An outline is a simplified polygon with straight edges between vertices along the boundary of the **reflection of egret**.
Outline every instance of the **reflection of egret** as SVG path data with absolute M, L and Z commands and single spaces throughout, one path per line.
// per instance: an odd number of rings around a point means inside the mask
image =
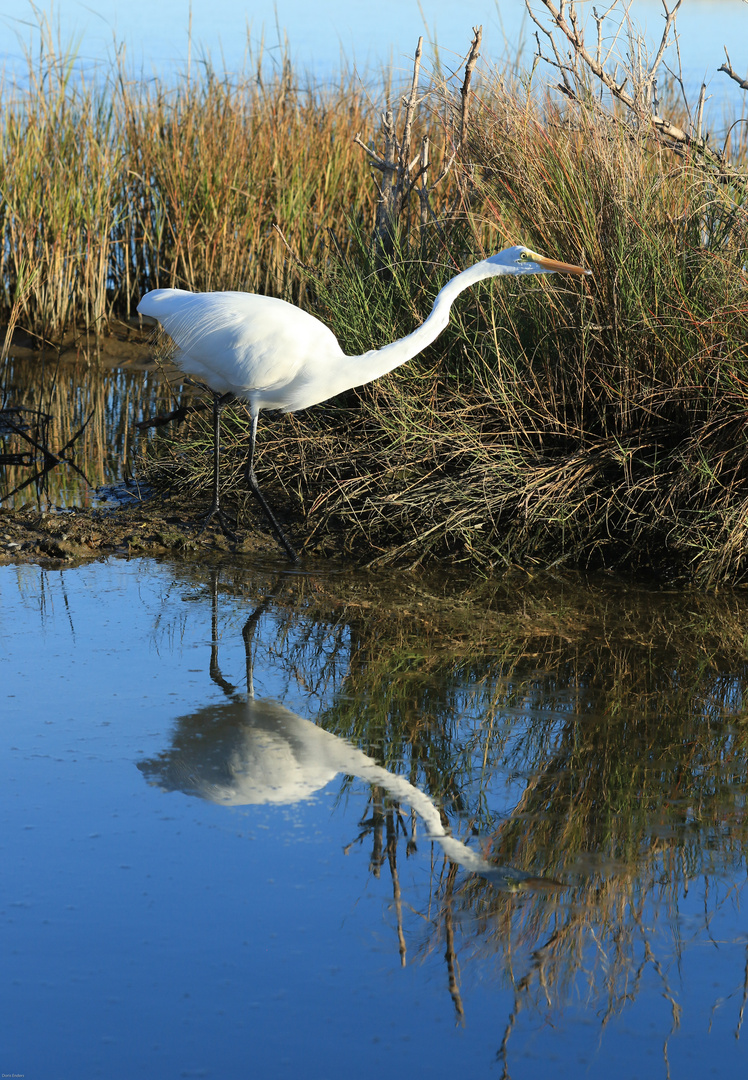
M 452 303 L 463 290 L 491 276 L 566 273 L 584 275 L 583 268 L 549 259 L 518 245 L 489 257 L 453 277 L 438 293 L 428 318 L 408 336 L 358 356 L 345 355 L 332 331 L 312 315 L 278 298 L 238 292 L 193 293 L 178 289 L 158 289 L 145 294 L 137 307 L 140 314 L 156 320 L 177 346 L 175 361 L 182 371 L 199 379 L 214 392 L 214 424 L 213 501 L 207 520 L 216 515 L 223 528 L 227 529 L 219 503 L 220 419 L 222 406 L 235 397 L 249 402 L 251 421 L 250 448 L 246 468 L 247 481 L 290 559 L 298 559 L 258 486 L 253 466 L 258 418 L 262 408 L 291 413 L 318 404 L 353 387 L 362 386 L 399 367 L 425 349 L 447 326 Z
M 391 773 L 353 745 L 298 715 L 276 702 L 247 695 L 246 701 L 233 701 L 210 706 L 179 720 L 171 749 L 155 760 L 139 763 L 144 774 L 167 791 L 179 790 L 225 806 L 264 804 L 293 804 L 313 796 L 341 773 L 384 788 L 390 796 L 415 810 L 426 826 L 428 838 L 438 842 L 449 859 L 468 870 L 489 878 L 501 887 L 517 888 L 531 876 L 508 866 L 494 866 L 444 829 L 439 811 L 429 796 L 401 776 Z
M 541 880 L 508 866 L 495 866 L 446 831 L 438 809 L 429 796 L 401 776 L 391 773 L 353 745 L 272 700 L 256 698 L 252 690 L 251 637 L 261 607 L 246 624 L 248 694 L 236 695 L 234 688 L 221 677 L 217 662 L 215 620 L 211 676 L 233 700 L 203 709 L 178 721 L 172 748 L 157 759 L 140 763 L 141 771 L 168 792 L 178 790 L 227 806 L 262 804 L 292 804 L 307 799 L 327 785 L 339 774 L 348 775 L 385 789 L 391 797 L 415 810 L 426 826 L 428 838 L 438 842 L 449 859 L 466 869 L 488 878 L 501 889 L 544 884 Z

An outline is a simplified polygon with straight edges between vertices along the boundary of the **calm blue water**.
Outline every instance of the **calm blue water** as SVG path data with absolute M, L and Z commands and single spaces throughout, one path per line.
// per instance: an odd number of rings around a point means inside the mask
M 320 0 L 312 5 L 298 0 L 254 0 L 250 5 L 234 0 L 164 0 L 156 5 L 148 0 L 57 0 L 53 7 L 42 4 L 38 10 L 50 13 L 63 42 L 76 42 L 82 61 L 96 65 L 124 46 L 133 67 L 162 75 L 185 65 L 189 51 L 190 11 L 193 62 L 208 53 L 216 65 L 234 71 L 243 65 L 249 48 L 256 56 L 262 43 L 271 62 L 279 56 L 278 45 L 286 39 L 296 64 L 322 77 L 354 64 L 367 75 L 392 62 L 396 70 L 407 74 L 418 36 L 423 34 L 428 46 L 437 43 L 447 68 L 453 55 L 460 58 L 467 52 L 473 25 L 484 25 L 484 59 L 499 63 L 520 53 L 526 62 L 534 49 L 534 27 L 528 21 L 524 0 L 478 0 L 468 7 L 445 0 L 384 0 L 376 4 L 352 4 L 343 0 Z M 697 87 L 706 78 L 716 108 L 726 99 L 736 106 L 743 98 L 724 74 L 717 74 L 727 44 L 735 69 L 748 72 L 748 51 L 744 44 L 748 27 L 748 9 L 742 0 L 685 0 L 678 16 L 682 62 L 689 86 Z M 0 58 L 11 71 L 20 68 L 25 44 L 36 39 L 29 26 L 37 23 L 31 7 L 0 0 Z M 663 8 L 659 0 L 633 0 L 630 6 L 633 19 L 645 32 L 650 45 L 660 38 Z M 582 2 L 577 6 L 588 15 L 595 4 Z
M 558 877 L 562 887 L 509 892 L 462 865 L 450 871 L 438 844 L 428 842 L 421 803 L 414 851 L 409 789 L 425 792 L 476 854 L 470 822 L 483 838 L 511 820 L 530 829 L 510 864 L 547 828 L 553 798 L 531 807 L 534 788 L 553 773 L 570 730 L 580 744 L 593 737 L 594 679 L 531 657 L 488 661 L 445 665 L 443 640 L 421 655 L 393 650 L 386 682 L 371 675 L 383 659 L 361 608 L 333 605 L 322 619 L 313 597 L 322 577 L 224 568 L 217 581 L 208 571 L 135 559 L 64 569 L 0 567 L 0 1072 L 38 1078 L 163 1076 L 372 1078 L 390 1074 L 538 1077 L 584 1075 L 618 1078 L 742 1076 L 747 1058 L 741 1024 L 748 940 L 744 910 L 745 751 L 738 736 L 719 768 L 710 760 L 678 779 L 665 804 L 646 809 L 648 855 L 624 857 L 601 844 L 578 849 L 571 809 L 564 843 L 540 843 L 524 871 Z M 733 720 L 711 684 L 688 700 L 699 724 L 741 723 L 742 674 L 733 674 L 724 699 L 736 701 Z M 673 746 L 660 746 L 651 729 L 661 711 L 674 708 L 671 695 L 647 700 L 643 752 L 667 778 Z M 389 783 L 400 783 L 401 823 L 392 861 L 387 855 L 386 805 L 376 802 Z M 242 627 L 262 596 L 270 598 L 256 620 L 249 670 Z M 398 722 L 423 734 L 422 756 L 407 758 Z M 626 785 L 597 806 L 600 819 L 621 811 Z M 671 714 L 666 743 L 693 745 Z M 592 780 L 580 770 L 572 785 L 582 793 Z M 292 610 L 272 598 L 295 592 Z M 391 700 L 384 728 L 376 708 Z M 591 758 L 601 767 L 612 746 Z

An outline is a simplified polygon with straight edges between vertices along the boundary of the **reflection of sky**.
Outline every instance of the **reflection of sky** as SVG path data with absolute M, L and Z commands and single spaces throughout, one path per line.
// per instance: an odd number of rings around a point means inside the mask
M 400 968 L 392 882 L 384 866 L 378 879 L 370 871 L 371 836 L 356 844 L 370 792 L 357 780 L 339 800 L 340 777 L 300 806 L 225 807 L 147 784 L 136 764 L 168 748 L 175 719 L 227 698 L 209 677 L 211 630 L 208 590 L 163 563 L 114 561 L 58 571 L 0 566 L 0 953 L 3 957 L 0 1044 L 12 1060 L 2 1070 L 34 1076 L 151 1076 L 208 1075 L 243 1080 L 249 1070 L 258 1077 L 355 1076 L 363 1080 L 406 1069 L 415 1076 L 490 1076 L 514 996 L 503 966 L 508 919 L 493 919 L 477 934 L 470 909 L 457 908 L 454 921 L 466 1028 L 456 1027 L 430 880 L 430 844 L 406 860 L 401 843 L 398 866 L 409 965 Z M 549 1063 L 561 1060 L 568 1075 L 605 1075 L 611 1080 L 663 1075 L 662 1042 L 673 1023 L 662 977 L 684 1007 L 682 1028 L 668 1048 L 673 1076 L 706 1075 L 718 1049 L 722 1075 L 741 1076 L 745 1042 L 733 1039 L 744 971 L 744 925 L 728 873 L 718 883 L 699 876 L 678 903 L 685 954 L 677 963 L 667 904 L 649 895 L 641 919 L 661 972 L 646 964 L 635 999 L 601 1031 L 605 1003 L 582 971 L 580 991 L 558 1010 L 538 991 L 538 1007 L 523 1007 L 510 1040 L 518 1077 L 547 1080 Z M 270 610 L 257 631 L 264 667 L 256 672 L 256 688 L 310 718 L 330 703 L 336 679 L 316 681 L 312 694 L 285 674 Z M 245 598 L 219 597 L 220 666 L 223 677 L 241 690 L 245 668 L 241 627 L 253 604 L 251 589 Z M 527 715 L 542 699 L 518 694 L 506 730 L 518 741 L 527 735 Z M 529 925 L 512 958 L 520 978 L 538 942 Z M 482 718 L 466 689 L 460 732 L 468 742 Z M 588 970 L 604 967 L 602 948 L 588 940 Z M 532 923 L 533 903 L 519 896 L 510 911 Z M 666 900 L 669 877 L 666 849 L 659 881 Z M 553 701 L 553 729 L 571 701 Z M 618 922 L 602 927 L 609 956 Z M 285 643 L 303 657 L 303 638 L 297 635 Z M 703 911 L 713 911 L 720 900 L 707 932 Z
M 235 0 L 160 0 L 57 0 L 52 10 L 63 40 L 80 40 L 80 57 L 91 61 L 102 60 L 113 53 L 113 41 L 125 42 L 133 64 L 161 73 L 186 61 L 190 9 L 195 53 L 206 49 L 219 67 L 222 57 L 229 69 L 240 67 L 245 52 L 247 26 L 255 47 L 263 37 L 269 56 L 277 55 L 278 32 L 287 33 L 292 55 L 296 63 L 321 75 L 339 68 L 341 54 L 366 72 L 392 60 L 396 68 L 406 71 L 419 34 L 424 34 L 427 42 L 437 40 L 447 67 L 452 53 L 465 54 L 474 24 L 484 25 L 484 57 L 497 62 L 508 52 L 514 56 L 520 42 L 531 43 L 532 33 L 526 17 L 524 0 L 477 0 L 471 5 L 455 4 L 450 0 L 383 0 L 375 4 L 352 3 L 348 0 L 254 0 L 249 4 Z M 744 46 L 748 24 L 748 9 L 742 0 L 685 0 L 678 18 L 683 62 L 689 81 L 712 80 L 712 89 L 717 98 L 734 93 L 726 76 L 715 73 L 724 60 L 723 45 L 728 45 L 735 68 L 748 70 L 748 47 Z M 30 5 L 0 0 L 0 56 L 16 62 L 22 51 L 18 38 L 28 40 L 28 23 L 33 21 Z M 651 43 L 662 27 L 662 6 L 659 0 L 632 0 L 631 9 L 635 22 L 644 28 Z M 588 0 L 579 7 L 589 13 L 594 5 Z

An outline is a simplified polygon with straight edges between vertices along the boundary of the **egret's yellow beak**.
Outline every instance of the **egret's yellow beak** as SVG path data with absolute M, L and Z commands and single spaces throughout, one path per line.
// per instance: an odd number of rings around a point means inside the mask
M 549 272 L 554 272 L 571 274 L 580 276 L 591 275 L 592 271 L 576 265 L 566 263 L 548 258 L 533 252 L 532 257 L 537 264 Z

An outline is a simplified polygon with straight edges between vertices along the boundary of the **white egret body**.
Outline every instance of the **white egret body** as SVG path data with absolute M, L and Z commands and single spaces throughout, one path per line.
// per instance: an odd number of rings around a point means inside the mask
M 261 493 L 253 469 L 258 416 L 262 408 L 293 412 L 322 402 L 353 387 L 364 385 L 402 365 L 432 343 L 447 325 L 452 304 L 460 292 L 486 278 L 502 275 L 544 274 L 558 272 L 581 275 L 589 272 L 581 267 L 549 259 L 517 245 L 481 261 L 452 278 L 438 293 L 428 318 L 408 336 L 358 356 L 347 356 L 328 327 L 310 314 L 280 299 L 240 292 L 193 293 L 178 289 L 158 289 L 145 294 L 138 306 L 138 313 L 156 320 L 178 347 L 174 360 L 182 371 L 206 384 L 214 393 L 214 479 L 213 502 L 209 516 L 220 515 L 218 489 L 220 442 L 220 409 L 232 396 L 248 402 L 252 422 L 247 477 L 250 488 L 261 503 L 282 545 L 294 561 L 297 557 Z

